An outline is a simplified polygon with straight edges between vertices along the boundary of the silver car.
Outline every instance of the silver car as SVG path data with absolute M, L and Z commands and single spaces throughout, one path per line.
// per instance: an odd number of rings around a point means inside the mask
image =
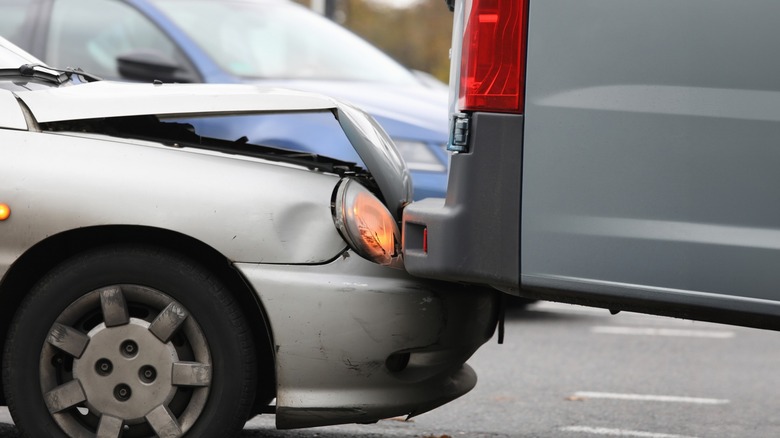
M 85 73 L 52 70 L 0 38 L 0 339 L 3 343 L 1 393 L 23 435 L 34 437 L 232 436 L 254 414 L 274 411 L 279 429 L 353 422 L 372 422 L 389 416 L 422 414 L 463 394 L 473 387 L 477 378 L 465 362 L 492 334 L 498 315 L 493 292 L 412 279 L 400 268 L 398 223 L 403 206 L 411 199 L 408 172 L 386 133 L 364 112 L 322 96 L 242 85 L 125 84 L 91 80 Z M 324 157 L 251 144 L 245 140 L 201 137 L 188 122 L 200 118 L 271 113 L 316 113 L 339 125 L 368 169 Z

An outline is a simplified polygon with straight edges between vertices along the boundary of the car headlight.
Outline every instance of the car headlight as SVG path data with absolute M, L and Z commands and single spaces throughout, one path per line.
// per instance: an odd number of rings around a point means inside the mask
M 437 172 L 446 172 L 446 167 L 429 147 L 425 142 L 407 140 L 399 139 L 393 139 L 394 144 L 410 170 Z
M 333 204 L 334 221 L 340 233 L 353 250 L 368 260 L 384 265 L 391 265 L 397 262 L 396 256 L 400 253 L 398 249 L 400 242 L 400 233 L 392 215 L 383 203 L 373 194 L 356 180 L 347 178 L 342 180 L 337 187 Z

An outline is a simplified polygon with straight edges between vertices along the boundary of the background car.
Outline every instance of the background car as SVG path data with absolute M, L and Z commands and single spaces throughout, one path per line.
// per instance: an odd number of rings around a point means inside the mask
M 0 0 L 0 34 L 52 66 L 80 68 L 102 78 L 142 81 L 229 83 L 248 83 L 299 89 L 334 96 L 353 103 L 369 112 L 392 137 L 411 170 L 416 199 L 445 196 L 447 175 L 447 90 L 402 66 L 347 30 L 301 6 L 287 1 L 259 0 Z M 212 123 L 192 121 L 210 134 L 237 138 L 244 134 L 253 142 L 315 152 L 341 159 L 360 162 L 347 142 L 317 117 L 307 116 L 305 130 L 299 117 L 280 116 L 274 119 L 246 117 Z
M 491 292 L 413 279 L 400 268 L 398 224 L 402 208 L 411 198 L 409 175 L 391 140 L 366 112 L 329 98 L 296 91 L 268 90 L 246 85 L 152 84 L 94 81 L 72 72 L 50 69 L 0 38 L 0 333 L 1 368 L 0 403 L 7 404 L 23 437 L 125 437 L 232 436 L 254 413 L 273 412 L 279 429 L 377 420 L 391 416 L 421 414 L 463 394 L 474 386 L 477 376 L 464 362 L 490 337 L 497 321 L 496 295 Z M 331 158 L 202 135 L 186 119 L 270 113 L 327 115 L 366 164 L 366 169 Z

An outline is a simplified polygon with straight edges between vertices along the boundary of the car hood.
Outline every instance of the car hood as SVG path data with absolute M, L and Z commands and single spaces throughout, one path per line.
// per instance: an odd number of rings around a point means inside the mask
M 390 211 L 399 219 L 402 209 L 412 198 L 411 178 L 402 158 L 384 130 L 365 112 L 351 105 L 325 96 L 297 91 L 268 88 L 250 85 L 182 84 L 140 84 L 100 81 L 76 86 L 17 92 L 17 97 L 22 100 L 38 123 L 145 115 L 170 116 L 192 116 L 196 115 L 328 110 L 334 113 L 347 137 L 375 179 Z
M 409 138 L 409 126 L 415 127 L 415 137 L 428 141 L 441 141 L 446 138 L 448 125 L 448 95 L 446 90 L 431 87 L 388 84 L 373 82 L 310 80 L 288 80 L 280 81 L 265 80 L 253 82 L 255 84 L 296 89 L 325 94 L 356 105 L 375 117 L 381 119 L 388 119 L 408 125 L 406 128 L 395 128 L 394 124 L 382 124 L 393 138 Z

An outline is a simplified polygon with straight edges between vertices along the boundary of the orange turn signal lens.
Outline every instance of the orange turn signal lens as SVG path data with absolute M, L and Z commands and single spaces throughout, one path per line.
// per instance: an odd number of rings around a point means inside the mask
M 0 203 L 0 221 L 3 221 L 9 218 L 11 213 L 10 207 L 6 204 L 2 203 Z

